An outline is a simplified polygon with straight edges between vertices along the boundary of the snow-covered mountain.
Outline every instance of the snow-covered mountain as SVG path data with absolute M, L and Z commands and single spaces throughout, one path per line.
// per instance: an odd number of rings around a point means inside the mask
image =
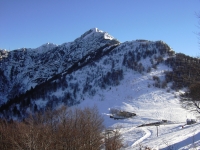
M 0 71 L 2 72 L 0 80 L 1 85 L 0 89 L 1 93 L 0 98 L 1 96 L 0 104 L 10 98 L 12 98 L 21 93 L 23 93 L 30 89 L 30 88 L 40 84 L 58 74 L 65 73 L 69 68 L 73 67 L 76 63 L 81 62 L 80 66 L 88 61 L 93 57 L 102 51 L 104 53 L 112 48 L 112 46 L 119 44 L 118 40 L 113 39 L 108 33 L 101 31 L 97 29 L 91 29 L 78 38 L 73 42 L 63 44 L 58 46 L 54 44 L 50 43 L 45 44 L 35 49 L 28 49 L 24 48 L 16 50 L 10 51 L 1 50 L 0 53 Z
M 178 142 L 178 143 L 190 137 L 191 134 L 187 135 L 180 135 L 179 129 L 187 118 L 194 118 L 196 114 L 192 114 L 182 107 L 179 101 L 179 95 L 184 92 L 184 87 L 187 87 L 190 81 L 182 80 L 186 78 L 185 74 L 180 71 L 186 61 L 194 62 L 197 61 L 182 54 L 176 54 L 167 44 L 162 41 L 137 40 L 121 43 L 109 34 L 94 27 L 72 42 L 57 45 L 50 43 L 45 44 L 35 49 L 30 49 L 24 48 L 12 51 L 0 50 L 0 115 L 8 118 L 22 118 L 28 113 L 43 110 L 46 108 L 53 108 L 58 107 L 62 104 L 75 107 L 81 107 L 97 105 L 105 120 L 105 126 L 110 127 L 120 126 L 123 137 L 128 149 L 138 148 L 141 144 L 149 146 L 155 145 L 158 148 L 163 148 Z M 111 108 L 118 108 L 118 109 L 137 113 L 136 117 L 123 120 L 114 120 L 109 117 Z M 160 121 L 161 119 L 168 120 L 171 124 L 165 127 L 163 126 L 158 139 L 156 136 L 155 126 L 149 127 L 135 128 L 142 124 Z M 187 129 L 187 133 L 195 130 L 195 136 L 199 131 L 196 125 L 195 128 Z M 180 140 L 175 138 L 176 135 L 181 137 Z M 180 80 L 185 83 L 180 85 Z M 167 136 L 173 140 L 171 142 Z M 189 145 L 181 146 L 182 148 Z
M 153 64 L 155 68 L 155 64 L 162 60 L 154 60 L 150 57 L 163 57 L 172 53 L 168 45 L 161 41 L 151 42 L 153 41 L 140 40 L 122 43 L 113 38 L 111 35 L 96 28 L 94 28 L 86 32 L 80 37 L 75 40 L 75 41 L 57 46 L 54 44 L 45 44 L 35 49 L 28 49 L 24 48 L 11 51 L 1 51 L 1 64 L 0 68 L 1 74 L 1 89 L 0 87 L 1 95 L 1 104 L 9 99 L 12 99 L 34 88 L 37 96 L 27 96 L 31 99 L 40 99 L 42 94 L 43 95 L 43 99 L 49 103 L 52 101 L 44 97 L 48 96 L 55 97 L 63 101 L 71 101 L 66 103 L 71 106 L 84 98 L 85 93 L 89 93 L 89 95 L 94 95 L 99 88 L 106 88 L 107 86 L 118 85 L 124 74 L 125 68 L 129 68 L 139 72 L 150 71 Z M 64 92 L 56 96 L 55 92 L 51 92 L 52 88 L 57 92 L 61 87 Z M 146 60 L 145 65 L 140 62 L 141 58 Z M 44 89 L 37 88 L 48 83 L 48 87 L 41 87 Z M 82 96 L 77 100 L 76 95 Z M 41 91 L 46 91 L 42 93 Z

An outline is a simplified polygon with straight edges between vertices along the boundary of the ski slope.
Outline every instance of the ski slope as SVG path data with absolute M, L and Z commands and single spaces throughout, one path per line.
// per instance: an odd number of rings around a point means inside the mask
M 184 128 L 181 127 L 186 124 L 186 119 L 195 119 L 199 116 L 193 112 L 187 110 L 181 107 L 181 103 L 179 101 L 179 94 L 185 91 L 174 91 L 170 89 L 170 84 L 168 84 L 168 87 L 164 89 L 154 87 L 152 77 L 155 75 L 162 77 L 164 74 L 164 70 L 166 69 L 164 65 L 159 65 L 157 69 L 149 73 L 143 73 L 142 75 L 136 72 L 132 71 L 127 71 L 124 77 L 119 86 L 111 87 L 109 89 L 103 90 L 93 97 L 90 97 L 79 105 L 76 107 L 88 107 L 96 105 L 103 116 L 105 121 L 105 126 L 108 128 L 119 128 L 120 132 L 122 135 L 124 143 L 126 146 L 125 150 L 132 150 L 137 149 L 141 147 L 147 146 L 156 149 L 167 149 L 172 148 L 178 150 L 195 149 L 193 148 L 200 149 L 200 124 L 198 123 L 188 126 L 184 126 Z M 110 112 L 109 111 L 110 108 L 116 108 L 131 112 L 138 114 L 134 118 L 115 120 L 109 117 Z M 158 138 L 157 135 L 157 126 L 151 126 L 137 127 L 138 125 L 157 122 L 162 120 L 167 120 L 170 124 L 158 126 Z

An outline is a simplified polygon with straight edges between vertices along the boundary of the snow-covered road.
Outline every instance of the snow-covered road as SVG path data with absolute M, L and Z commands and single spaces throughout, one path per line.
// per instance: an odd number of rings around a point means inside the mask
M 131 147 L 135 147 L 146 139 L 151 136 L 151 133 L 147 128 L 143 127 L 142 129 L 145 133 L 145 135 L 132 144 Z

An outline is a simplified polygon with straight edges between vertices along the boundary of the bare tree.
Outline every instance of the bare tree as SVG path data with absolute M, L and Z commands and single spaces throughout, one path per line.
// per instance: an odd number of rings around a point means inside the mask
M 104 136 L 105 142 L 105 149 L 108 150 L 119 150 L 124 147 L 122 140 L 121 134 L 119 133 L 119 129 L 115 129 L 117 130 L 106 130 L 105 133 L 105 138 Z
M 200 82 L 196 82 L 196 83 L 191 85 L 189 88 L 188 92 L 184 93 L 186 94 L 181 95 L 181 100 L 183 104 L 185 107 L 186 108 L 192 111 L 194 111 L 200 113 Z
M 0 149 L 3 150 L 8 150 L 12 148 L 12 146 L 9 142 L 8 136 L 9 137 L 10 136 L 8 132 L 9 127 L 7 122 L 4 120 L 0 120 Z
M 70 109 L 64 106 L 56 110 L 47 110 L 42 113 L 38 113 L 31 115 L 26 119 L 22 122 L 12 121 L 14 122 L 9 123 L 6 121 L 0 120 L 0 150 L 9 150 L 14 149 L 19 150 L 23 150 L 27 149 L 32 150 L 69 150 L 73 149 L 84 150 L 99 150 L 106 146 L 108 150 L 113 149 L 117 150 L 121 147 L 122 143 L 119 132 L 114 132 L 113 135 L 105 140 L 105 138 L 102 133 L 104 129 L 102 116 L 99 113 L 96 107 L 91 108 L 77 109 Z

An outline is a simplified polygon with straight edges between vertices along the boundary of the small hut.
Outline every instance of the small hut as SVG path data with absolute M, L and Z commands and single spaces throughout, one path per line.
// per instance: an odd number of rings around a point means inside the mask
M 187 125 L 190 125 L 196 123 L 196 119 L 187 119 L 186 121 Z

